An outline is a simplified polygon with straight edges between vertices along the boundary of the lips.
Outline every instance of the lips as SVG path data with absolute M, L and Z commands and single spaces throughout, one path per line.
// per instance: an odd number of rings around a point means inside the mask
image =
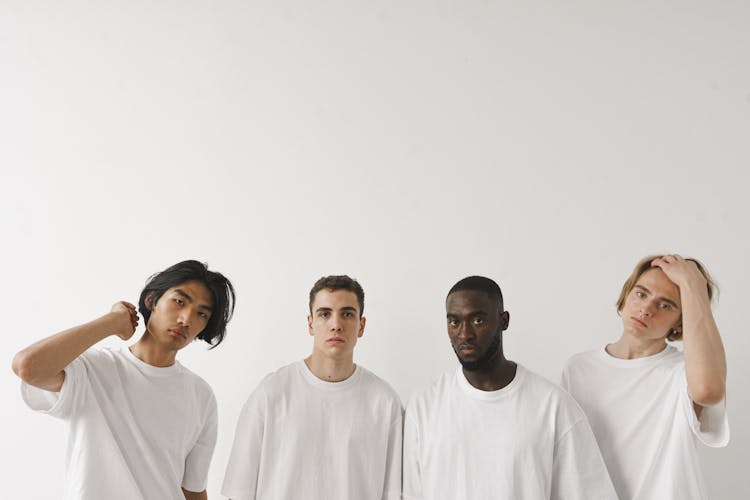
M 331 338 L 327 340 L 328 343 L 332 343 L 336 344 L 340 343 L 344 343 L 344 340 L 340 338 Z
M 635 317 L 631 317 L 631 320 L 638 325 L 644 328 L 648 327 L 647 326 L 643 321 Z
M 185 333 L 181 330 L 177 329 L 170 329 L 169 332 L 174 336 L 180 337 L 184 339 L 187 339 L 187 337 Z

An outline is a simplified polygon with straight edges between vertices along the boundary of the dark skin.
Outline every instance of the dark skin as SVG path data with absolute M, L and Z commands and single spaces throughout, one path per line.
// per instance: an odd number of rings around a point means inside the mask
M 507 386 L 515 377 L 517 365 L 504 357 L 502 342 L 502 334 L 509 326 L 509 314 L 498 300 L 490 298 L 484 291 L 460 290 L 449 295 L 446 300 L 448 334 L 454 350 L 463 366 L 463 373 L 470 384 L 475 388 L 486 391 L 495 391 Z

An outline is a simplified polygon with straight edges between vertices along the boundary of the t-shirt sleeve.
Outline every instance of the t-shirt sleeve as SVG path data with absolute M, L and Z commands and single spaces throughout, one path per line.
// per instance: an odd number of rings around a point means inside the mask
M 60 392 L 47 391 L 23 382 L 21 384 L 22 397 L 27 406 L 33 410 L 62 419 L 70 418 L 82 404 L 86 392 L 87 376 L 87 370 L 83 359 L 79 356 L 64 369 L 64 379 Z
M 562 434 L 556 441 L 554 451 L 551 490 L 550 499 L 555 500 L 571 500 L 584 499 L 617 500 L 617 496 L 590 426 L 585 418 L 580 418 L 573 426 Z
M 384 484 L 383 500 L 400 500 L 402 487 L 402 462 L 403 428 L 403 411 L 399 403 L 396 414 L 390 425 L 388 436 L 388 442 L 386 472 Z
M 403 499 L 416 500 L 422 498 L 422 488 L 419 455 L 420 442 L 419 429 L 414 412 L 414 407 L 407 408 L 404 424 L 403 465 Z
M 217 438 L 218 414 L 215 396 L 211 392 L 210 397 L 206 403 L 208 407 L 203 427 L 202 428 L 195 443 L 185 459 L 184 473 L 181 487 L 192 492 L 200 492 L 206 489 L 208 475 L 210 464 L 213 454 Z
M 688 392 L 686 375 L 684 365 L 676 372 L 675 381 L 676 390 L 680 391 L 680 397 L 682 410 L 693 433 L 699 441 L 710 447 L 726 447 L 730 438 L 730 432 L 726 409 L 726 397 L 715 405 L 703 407 L 700 418 L 697 417 L 693 406 L 693 402 Z
M 222 487 L 222 495 L 235 500 L 254 500 L 256 496 L 261 459 L 266 411 L 265 398 L 265 393 L 262 387 L 258 387 L 251 395 L 243 407 L 238 420 L 231 452 Z

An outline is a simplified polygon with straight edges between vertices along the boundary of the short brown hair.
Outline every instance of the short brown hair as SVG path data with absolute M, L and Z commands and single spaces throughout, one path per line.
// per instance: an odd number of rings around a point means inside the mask
M 362 317 L 364 306 L 364 291 L 360 284 L 354 279 L 346 275 L 331 275 L 322 277 L 316 282 L 310 291 L 309 298 L 309 304 L 310 314 L 312 314 L 312 307 L 315 297 L 319 291 L 325 289 L 330 291 L 345 290 L 352 292 L 356 295 L 359 307 L 359 316 Z
M 653 255 L 645 257 L 639 261 L 623 285 L 620 294 L 616 303 L 617 313 L 621 312 L 627 296 L 632 290 L 640 277 L 647 271 L 654 268 L 651 264 L 653 260 L 666 256 L 666 254 L 661 255 Z M 705 268 L 697 259 L 690 258 L 685 259 L 694 262 L 699 270 L 706 280 L 707 292 L 710 302 L 714 296 L 718 291 L 718 286 Z M 672 329 L 667 335 L 667 340 L 674 341 L 678 341 L 682 339 L 682 332 Z

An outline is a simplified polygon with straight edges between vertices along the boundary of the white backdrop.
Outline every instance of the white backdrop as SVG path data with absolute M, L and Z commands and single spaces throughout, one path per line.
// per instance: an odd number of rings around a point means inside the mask
M 322 274 L 347 273 L 359 279 L 366 291 L 367 329 L 356 350 L 356 360 L 393 384 L 405 402 L 413 391 L 456 363 L 445 334 L 443 300 L 448 287 L 468 273 L 494 277 L 503 289 L 512 322 L 505 341 L 508 356 L 555 381 L 567 356 L 617 338 L 621 327 L 613 305 L 623 281 L 637 260 L 652 252 L 678 252 L 703 259 L 723 291 L 715 309 L 729 357 L 728 403 L 733 436 L 728 449 L 701 451 L 710 493 L 717 499 L 741 498 L 747 489 L 749 343 L 743 303 L 748 297 L 750 118 L 750 5 L 746 2 L 572 2 L 404 1 L 357 2 L 341 0 L 245 2 L 26 2 L 7 0 L 0 3 L 0 207 L 4 285 L 0 293 L 5 330 L 0 377 L 5 433 L 0 451 L 4 499 L 59 498 L 63 474 L 63 424 L 24 407 L 10 364 L 14 352 L 35 340 L 103 313 L 118 299 L 135 301 L 147 276 L 185 258 L 199 259 L 227 275 L 236 285 L 239 303 L 225 343 L 210 353 L 196 343 L 178 357 L 213 385 L 220 407 L 220 432 L 207 490 L 217 498 L 239 409 L 263 374 L 308 354 L 312 346 L 305 327 L 308 289 Z

